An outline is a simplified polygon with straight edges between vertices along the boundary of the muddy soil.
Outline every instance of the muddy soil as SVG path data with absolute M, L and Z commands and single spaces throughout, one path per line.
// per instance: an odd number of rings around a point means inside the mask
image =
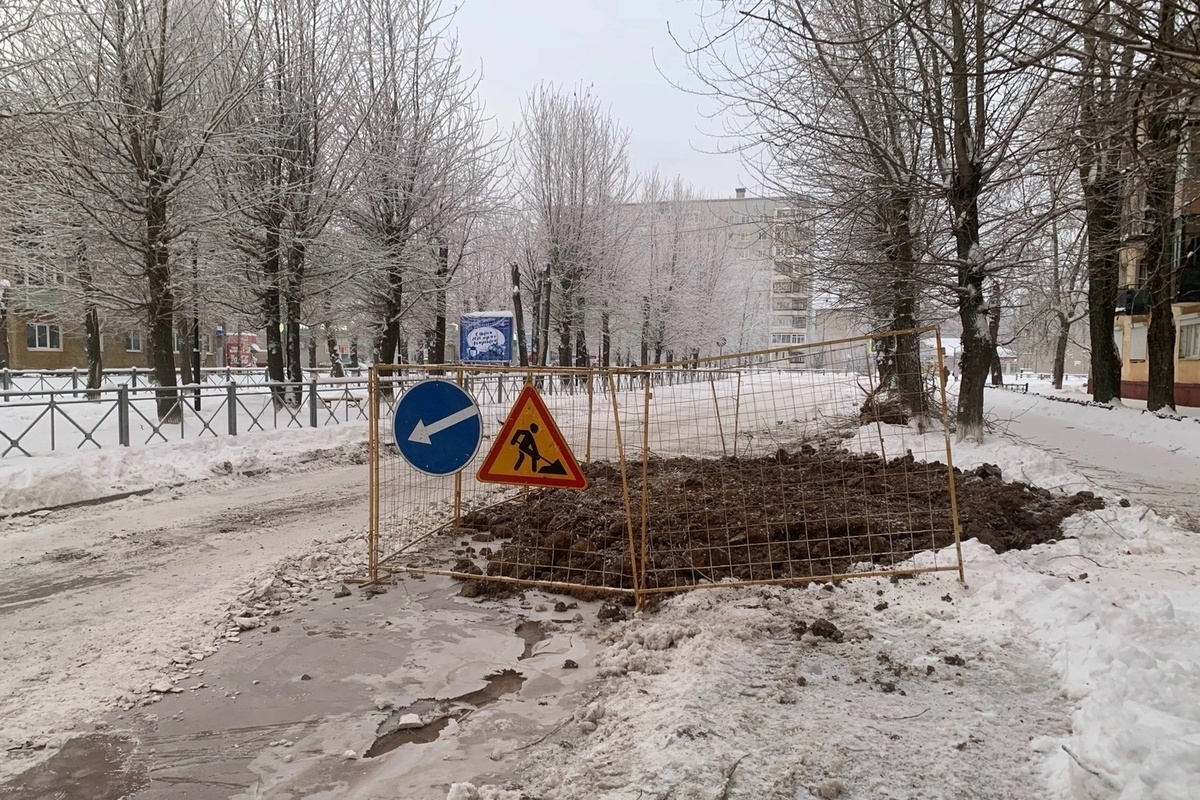
M 454 571 L 534 581 L 550 581 L 620 589 L 633 588 L 630 543 L 642 550 L 640 510 L 646 503 L 645 587 L 656 588 L 722 581 L 805 579 L 894 567 L 918 552 L 943 548 L 954 543 L 949 489 L 945 464 L 916 462 L 910 456 L 893 460 L 806 448 L 795 455 L 782 450 L 770 457 L 754 459 L 651 459 L 643 482 L 641 462 L 626 464 L 630 495 L 626 501 L 619 464 L 599 463 L 584 466 L 590 485 L 584 492 L 545 490 L 464 516 L 464 527 L 474 532 Z M 1079 511 L 1100 508 L 1104 503 L 1088 491 L 1066 496 L 1018 482 L 1006 483 L 997 467 L 986 465 L 965 473 L 955 469 L 957 504 L 963 538 L 975 538 L 1001 552 L 1059 539 L 1061 520 Z M 494 582 L 471 581 L 463 594 L 506 591 Z M 633 532 L 626 525 L 626 502 L 635 521 Z

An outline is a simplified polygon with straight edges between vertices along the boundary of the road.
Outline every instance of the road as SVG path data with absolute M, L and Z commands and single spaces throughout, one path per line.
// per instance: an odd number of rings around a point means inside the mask
M 1195 490 L 1200 483 L 1200 452 L 1183 445 L 1184 435 L 1194 436 L 1200 425 L 1186 421 L 1177 422 L 1144 416 L 1132 409 L 1109 410 L 1064 404 L 992 390 L 987 396 L 989 410 L 1009 436 L 1047 451 L 1101 487 L 1163 513 L 1176 516 L 1181 525 L 1200 531 L 1200 494 Z M 1130 428 L 1140 423 L 1179 427 L 1180 440 L 1168 444 L 1146 437 L 1140 442 Z M 1064 408 L 1072 410 L 1074 418 L 1062 418 Z
M 272 609 L 267 625 L 236 635 L 229 631 L 229 610 L 254 586 L 308 553 L 309 573 L 339 573 L 362 559 L 366 514 L 366 466 L 342 462 L 310 465 L 250 478 L 221 478 L 99 506 L 0 520 L 0 751 L 0 796 L 159 800 L 164 798 L 394 796 L 440 800 L 452 779 L 508 777 L 529 748 L 571 717 L 583 687 L 596 676 L 597 647 L 575 615 L 553 612 L 554 600 L 534 594 L 506 604 L 480 604 L 456 598 L 452 581 L 403 579 L 386 594 L 335 597 L 330 589 L 290 583 L 285 607 Z M 1084 409 L 1067 419 L 1047 400 L 990 392 L 992 413 L 1004 419 L 1008 435 L 1043 448 L 1108 490 L 1192 521 L 1200 518 L 1194 487 L 1200 479 L 1200 460 L 1160 441 L 1134 441 L 1125 431 L 1105 430 L 1105 411 Z M 1047 665 L 1030 653 L 1016 661 L 1028 672 L 1024 684 L 1000 687 L 983 672 L 931 720 L 950 720 L 958 707 L 1027 707 L 1030 729 L 1002 725 L 968 770 L 1023 751 L 1019 744 L 1065 720 Z M 387 758 L 362 758 L 399 711 L 441 716 L 427 747 L 398 751 Z M 918 620 L 954 621 L 942 592 L 920 585 L 881 588 L 898 608 L 932 592 L 935 614 L 914 609 Z M 872 597 L 845 604 L 845 614 L 883 641 L 894 636 Z M 961 646 L 961 631 L 934 627 L 908 657 Z M 878 653 L 866 647 L 836 672 L 877 670 Z M 944 687 L 909 685 L 910 702 L 934 703 Z M 978 642 L 991 658 L 1016 658 L 1010 645 Z M 1032 781 L 1028 767 L 1009 765 L 999 772 Z M 590 623 L 597 610 L 584 604 L 579 610 Z
M 12 517 L 0 522 L 0 748 L 11 756 L 0 760 L 0 778 L 26 765 L 25 754 L 16 748 L 59 744 L 67 730 L 111 706 L 138 703 L 151 685 L 179 667 L 174 659 L 209 652 L 219 622 L 227 606 L 283 558 L 312 548 L 313 539 L 335 540 L 363 532 L 366 520 L 366 468 L 345 463 L 314 471 L 264 475 L 253 479 L 219 479 L 94 507 L 56 511 L 43 516 Z

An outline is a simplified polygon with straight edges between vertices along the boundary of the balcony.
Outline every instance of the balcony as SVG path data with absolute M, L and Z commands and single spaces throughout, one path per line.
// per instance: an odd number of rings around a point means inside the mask
M 1115 307 L 1117 315 L 1143 315 L 1149 313 L 1148 288 L 1144 286 L 1128 285 L 1118 289 Z
M 1143 315 L 1149 313 L 1149 289 L 1144 283 L 1123 285 L 1118 291 L 1116 301 L 1116 313 L 1120 315 Z M 1200 303 L 1200 267 L 1186 266 L 1176 272 L 1176 288 L 1172 303 Z

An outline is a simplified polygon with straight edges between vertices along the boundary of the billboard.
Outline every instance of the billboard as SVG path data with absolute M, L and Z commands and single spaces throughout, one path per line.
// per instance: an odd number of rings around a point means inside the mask
M 512 362 L 513 338 L 513 316 L 512 312 L 482 312 L 465 314 L 460 317 L 460 360 L 464 363 L 505 364 Z

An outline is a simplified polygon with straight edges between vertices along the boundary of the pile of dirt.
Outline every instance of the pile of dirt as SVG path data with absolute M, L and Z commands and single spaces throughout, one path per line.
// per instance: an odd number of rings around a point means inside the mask
M 641 461 L 626 464 L 630 495 L 625 497 L 620 466 L 609 462 L 585 465 L 590 487 L 584 492 L 545 490 L 467 515 L 463 522 L 486 547 L 468 547 L 456 571 L 620 589 L 633 588 L 630 543 L 644 556 L 646 588 L 692 585 L 700 582 L 799 579 L 894 567 L 920 551 L 942 548 L 954 543 L 946 465 L 913 461 L 912 455 L 886 462 L 880 457 L 805 448 L 795 455 L 780 449 L 774 456 L 754 459 L 652 459 L 644 476 Z M 1087 491 L 1066 497 L 1019 482 L 1005 483 L 998 467 L 987 465 L 965 473 L 956 470 L 956 495 L 963 538 L 976 538 L 1000 552 L 1058 539 L 1062 519 L 1081 510 L 1101 508 L 1104 503 Z M 643 544 L 640 521 L 643 500 L 647 514 L 646 537 Z M 634 531 L 627 525 L 626 502 L 633 513 Z

